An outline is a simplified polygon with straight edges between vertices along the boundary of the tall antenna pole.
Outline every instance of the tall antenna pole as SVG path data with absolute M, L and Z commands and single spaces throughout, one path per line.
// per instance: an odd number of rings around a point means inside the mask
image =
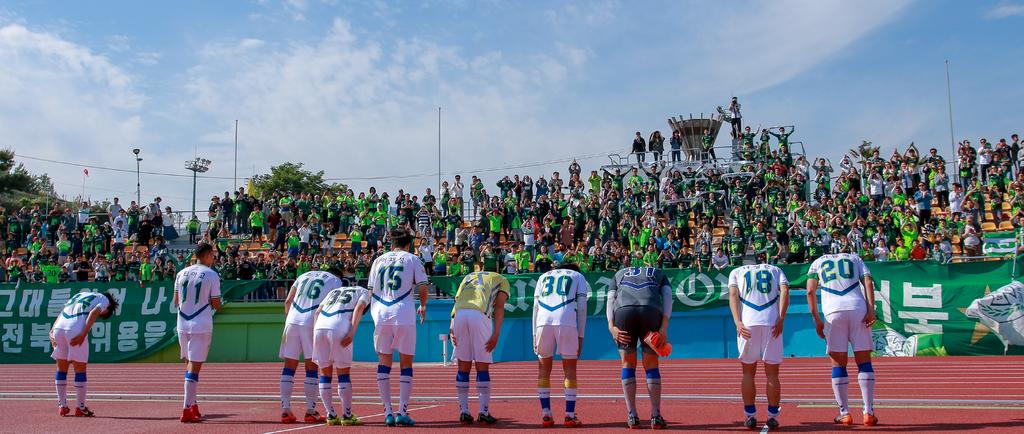
M 438 185 L 436 194 L 441 195 L 441 187 L 442 183 L 441 178 L 441 160 L 442 162 L 441 151 L 441 108 L 439 105 L 438 110 Z
M 952 154 L 951 155 L 951 159 L 954 163 L 954 171 L 958 180 L 959 178 L 959 171 L 956 165 L 958 162 L 955 146 L 953 116 L 951 98 L 951 90 L 949 66 L 949 60 L 945 59 L 945 66 L 947 82 L 947 98 L 949 118 L 950 140 Z
M 235 120 L 235 124 L 234 147 L 234 190 L 237 191 L 237 167 L 238 145 L 238 120 Z

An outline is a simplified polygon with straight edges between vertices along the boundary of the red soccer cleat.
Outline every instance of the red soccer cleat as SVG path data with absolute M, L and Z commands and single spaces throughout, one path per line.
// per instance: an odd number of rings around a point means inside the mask
M 194 405 L 190 406 L 190 410 L 194 416 L 197 422 L 202 420 L 202 416 L 199 409 L 199 408 L 197 404 L 192 404 Z
M 554 427 L 555 423 L 554 419 L 550 416 L 543 416 L 542 422 L 542 426 L 546 428 Z
M 285 424 L 288 424 L 295 423 L 297 420 L 296 416 L 289 410 L 287 411 L 282 412 L 281 417 L 281 422 Z
M 193 413 L 192 408 L 184 408 L 180 420 L 181 423 L 195 423 L 201 420 Z
M 872 414 L 867 413 L 863 413 L 863 424 L 866 426 L 876 426 L 878 423 L 878 418 Z
M 853 419 L 851 415 L 847 414 L 843 414 L 838 416 L 834 418 L 834 423 L 849 426 L 849 425 L 853 425 Z
M 94 413 L 87 407 L 83 408 L 76 408 L 75 411 L 75 417 L 94 417 Z
M 315 424 L 324 423 L 326 422 L 326 418 L 318 413 L 319 412 L 314 411 L 313 413 L 306 413 L 304 417 L 304 423 Z
M 564 426 L 567 428 L 578 428 L 583 426 L 582 421 L 580 420 L 576 417 L 571 417 L 571 418 L 567 416 L 564 421 Z
M 71 411 L 69 407 L 60 407 L 59 410 L 59 416 L 61 417 L 65 417 L 69 415 Z

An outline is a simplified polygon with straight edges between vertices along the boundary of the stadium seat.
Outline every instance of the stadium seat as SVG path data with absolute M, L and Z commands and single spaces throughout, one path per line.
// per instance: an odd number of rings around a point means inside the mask
M 999 226 L 999 230 L 1003 231 L 1007 231 L 1014 230 L 1014 226 L 1013 226 L 1012 222 L 1011 222 L 1007 220 L 1004 220 L 1000 222 Z
M 989 221 L 986 221 L 982 223 L 981 227 L 983 232 L 989 232 L 996 231 L 997 227 L 993 222 Z

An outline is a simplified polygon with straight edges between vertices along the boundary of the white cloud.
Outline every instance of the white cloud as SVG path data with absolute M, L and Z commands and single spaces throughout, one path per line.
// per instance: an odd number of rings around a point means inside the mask
M 699 47 L 688 61 L 698 62 L 703 68 L 683 68 L 683 82 L 693 91 L 719 95 L 731 93 L 747 94 L 785 82 L 832 57 L 873 30 L 891 21 L 910 4 L 910 0 L 876 0 L 852 2 L 837 0 L 781 0 L 769 2 L 752 2 L 741 8 L 724 8 L 706 13 L 705 20 L 719 24 L 712 31 L 698 35 L 686 34 L 688 40 L 677 42 Z
M 205 47 L 202 62 L 189 70 L 187 90 L 193 109 L 206 119 L 220 119 L 221 128 L 206 131 L 202 137 L 212 145 L 205 151 L 227 157 L 233 137 L 230 119 L 241 119 L 240 158 L 263 165 L 287 160 L 304 162 L 335 177 L 353 177 L 424 173 L 436 170 L 437 106 L 443 106 L 445 154 L 445 170 L 475 167 L 572 155 L 574 150 L 551 151 L 554 139 L 562 133 L 556 123 L 542 118 L 549 107 L 545 97 L 558 91 L 569 73 L 585 65 L 587 50 L 563 45 L 553 52 L 511 60 L 498 51 L 469 56 L 457 48 L 419 39 L 379 41 L 358 39 L 348 22 L 337 18 L 328 32 L 319 40 L 247 47 L 244 42 L 223 42 Z M 410 180 L 376 181 L 377 187 L 407 187 Z M 600 126 L 581 135 L 596 139 L 609 131 Z M 431 184 L 429 177 L 413 185 Z M 229 55 L 233 62 L 222 62 Z
M 993 7 L 986 12 L 985 17 L 991 19 L 999 19 L 1017 16 L 1024 16 L 1024 5 L 1012 3 L 1004 3 Z

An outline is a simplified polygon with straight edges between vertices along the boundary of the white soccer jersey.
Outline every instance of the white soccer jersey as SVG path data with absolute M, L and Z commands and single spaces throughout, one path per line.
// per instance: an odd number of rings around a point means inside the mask
M 534 294 L 534 328 L 549 325 L 560 325 L 577 327 L 579 323 L 577 300 L 585 302 L 590 290 L 589 284 L 581 273 L 572 270 L 562 269 L 556 269 L 542 274 L 538 279 Z M 583 330 L 579 330 L 581 336 L 583 336 Z
M 372 265 L 368 278 L 368 285 L 371 295 L 371 315 L 376 325 L 415 325 L 416 321 L 415 296 L 413 292 L 419 284 L 427 282 L 427 276 L 422 263 L 418 257 L 410 253 L 402 251 L 390 251 L 377 258 Z
M 779 317 L 780 309 L 778 302 L 781 294 L 781 286 L 790 284 L 783 271 L 774 265 L 764 264 L 756 265 L 746 265 L 736 268 L 730 272 L 728 284 L 730 288 L 735 287 L 737 288 L 742 306 L 741 313 L 741 320 L 745 326 L 774 326 Z
M 321 311 L 315 322 L 314 330 L 334 330 L 347 332 L 351 322 L 351 317 L 355 309 L 360 303 L 369 304 L 369 293 L 367 289 L 360 287 L 342 287 L 333 290 L 327 294 L 323 302 L 320 307 Z
M 343 283 L 339 278 L 326 271 L 315 270 L 304 273 L 297 278 L 292 286 L 295 290 L 295 295 L 292 300 L 286 320 L 286 324 L 304 327 L 313 327 L 313 314 L 329 292 L 341 287 Z
M 870 276 L 870 272 L 861 258 L 855 255 L 846 253 L 824 255 L 813 262 L 810 267 L 808 273 L 808 279 L 817 279 L 821 293 L 821 303 L 824 316 L 839 311 L 867 309 L 866 303 L 861 286 L 861 280 L 865 277 Z
M 81 292 L 73 296 L 66 302 L 53 327 L 55 329 L 65 330 L 69 331 L 71 335 L 76 335 L 82 332 L 83 328 L 86 326 L 89 314 L 95 309 L 106 309 L 109 305 L 107 297 L 100 293 L 86 292 Z
M 213 311 L 210 300 L 221 297 L 219 276 L 213 269 L 201 264 L 196 264 L 185 268 L 177 273 L 175 280 L 175 293 L 178 297 L 178 305 L 177 332 L 182 333 L 212 333 Z

